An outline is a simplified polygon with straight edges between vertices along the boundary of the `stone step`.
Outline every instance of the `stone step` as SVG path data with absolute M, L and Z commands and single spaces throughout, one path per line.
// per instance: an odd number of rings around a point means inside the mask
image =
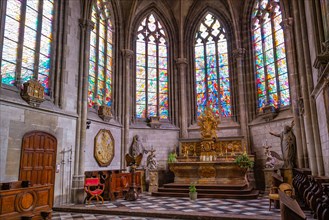
M 247 184 L 229 184 L 225 185 L 215 184 L 197 184 L 195 185 L 197 189 L 220 189 L 225 190 L 223 189 L 230 190 L 242 190 L 248 187 Z M 189 184 L 183 184 L 173 183 L 163 184 L 163 188 L 176 188 L 185 189 L 189 187 L 191 185 Z
M 259 191 L 257 190 L 252 190 L 250 193 L 246 194 L 220 194 L 206 193 L 202 193 L 198 192 L 198 198 L 208 198 L 227 199 L 257 199 L 259 194 Z M 152 196 L 159 196 L 159 197 L 163 196 L 168 197 L 189 197 L 189 193 L 168 192 L 154 192 L 153 191 Z
M 247 187 L 243 189 L 239 189 L 215 188 L 203 188 L 196 186 L 197 191 L 198 193 L 213 194 L 245 194 L 249 193 L 253 190 L 252 187 Z M 189 188 L 187 187 L 180 187 L 182 188 L 175 187 L 177 188 L 160 187 L 158 190 L 158 192 L 164 192 L 183 193 L 187 193 L 189 192 Z

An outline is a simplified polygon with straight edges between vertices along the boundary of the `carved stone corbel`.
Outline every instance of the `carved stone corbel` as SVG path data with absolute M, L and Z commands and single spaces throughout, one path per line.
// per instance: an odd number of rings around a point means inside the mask
M 23 84 L 23 88 L 21 92 L 21 97 L 30 105 L 34 107 L 39 107 L 40 105 L 44 100 L 44 88 L 40 82 L 34 79 L 31 79 Z
M 106 105 L 103 105 L 99 107 L 98 112 L 98 116 L 104 120 L 105 122 L 109 122 L 113 117 L 112 110 L 112 108 Z

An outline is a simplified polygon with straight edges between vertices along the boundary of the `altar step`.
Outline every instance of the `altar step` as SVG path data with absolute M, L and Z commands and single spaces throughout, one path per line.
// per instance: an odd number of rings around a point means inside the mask
M 207 198 L 230 199 L 258 199 L 259 190 L 254 190 L 246 185 L 221 185 L 223 186 L 217 185 L 196 185 L 197 190 L 198 194 L 198 198 Z M 152 195 L 153 196 L 180 197 L 189 197 L 189 184 L 176 184 L 172 183 L 170 184 L 166 184 L 162 187 L 159 187 L 158 192 L 153 192 Z

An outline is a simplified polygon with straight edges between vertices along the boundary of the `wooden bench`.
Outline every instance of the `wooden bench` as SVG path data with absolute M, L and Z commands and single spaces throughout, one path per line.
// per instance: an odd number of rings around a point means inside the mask
M 301 209 L 299 205 L 296 200 L 293 199 L 286 195 L 284 192 L 280 191 L 279 192 L 280 202 L 281 220 L 302 220 L 306 219 L 306 215 L 304 213 Z

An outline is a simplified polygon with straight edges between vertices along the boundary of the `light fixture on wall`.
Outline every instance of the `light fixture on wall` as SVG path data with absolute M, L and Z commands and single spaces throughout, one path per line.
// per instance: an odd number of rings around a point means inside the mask
M 86 125 L 86 129 L 89 129 L 90 127 L 91 121 L 89 120 L 87 120 Z

